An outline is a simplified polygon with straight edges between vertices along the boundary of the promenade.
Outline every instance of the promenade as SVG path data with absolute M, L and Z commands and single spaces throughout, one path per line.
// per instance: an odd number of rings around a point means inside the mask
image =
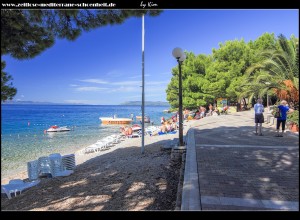
M 275 133 L 275 126 L 270 126 L 264 123 L 262 131 L 264 136 L 256 136 L 254 133 L 254 115 L 253 110 L 249 111 L 239 112 L 227 115 L 207 117 L 200 120 L 200 125 L 190 127 L 188 121 L 187 126 L 189 130 L 186 136 L 187 143 L 187 147 L 184 178 L 182 197 L 181 210 L 291 210 L 299 210 L 299 135 L 287 131 L 284 137 L 274 137 Z

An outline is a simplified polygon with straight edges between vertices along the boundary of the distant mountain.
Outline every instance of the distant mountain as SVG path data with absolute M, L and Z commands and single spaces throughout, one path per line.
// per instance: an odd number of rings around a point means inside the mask
M 85 104 L 81 104 L 75 103 L 77 104 L 73 103 L 75 104 L 71 103 L 57 103 L 47 102 L 43 102 L 27 101 L 23 101 L 7 100 L 9 101 L 1 102 L 1 104 L 23 104 L 38 105 L 83 105 Z
M 147 106 L 165 106 L 169 107 L 170 106 L 168 102 L 154 101 L 146 101 L 145 104 Z M 127 102 L 122 103 L 119 105 L 126 105 L 137 106 L 141 106 L 142 104 L 142 102 L 140 101 L 129 101 Z

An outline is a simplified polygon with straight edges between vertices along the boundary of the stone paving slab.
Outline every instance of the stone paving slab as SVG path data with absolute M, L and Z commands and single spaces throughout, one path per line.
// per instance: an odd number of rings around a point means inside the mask
M 217 205 L 203 204 L 202 206 L 202 210 L 205 211 L 273 211 L 274 209 L 263 208 L 251 207 L 245 207 L 229 205 Z
M 245 198 L 237 198 L 225 197 L 205 196 L 201 196 L 201 199 L 202 209 L 206 209 L 207 205 L 213 205 L 217 209 L 221 209 L 225 206 L 241 207 L 243 209 L 252 208 L 262 210 L 269 210 L 267 209 L 276 210 L 291 210 L 295 211 L 299 210 L 299 203 L 297 202 L 286 201 L 272 200 L 260 200 Z M 210 210 L 213 207 L 209 207 Z
M 275 148 L 271 150 L 262 148 L 235 148 L 196 147 L 197 156 L 198 170 L 200 186 L 200 192 L 201 196 L 218 196 L 242 198 L 265 200 L 269 200 L 273 199 L 283 201 L 299 201 L 299 149 L 281 149 Z
M 194 143 L 188 143 L 187 148 L 187 155 L 196 152 L 197 167 L 201 206 L 201 210 L 284 210 L 286 209 L 299 210 L 299 137 L 296 135 L 289 135 L 287 132 L 284 138 L 274 138 L 275 130 L 269 126 L 263 125 L 263 132 L 264 136 L 255 136 L 254 131 L 254 113 L 249 111 L 247 112 L 241 112 L 231 115 L 204 118 L 193 128 L 194 132 L 187 134 L 194 136 Z M 187 156 L 186 163 L 191 164 L 195 157 Z M 190 194 L 197 193 L 189 191 Z

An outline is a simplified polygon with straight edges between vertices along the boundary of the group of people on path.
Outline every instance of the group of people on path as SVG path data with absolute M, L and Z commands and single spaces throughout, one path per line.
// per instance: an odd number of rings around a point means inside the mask
M 276 130 L 276 134 L 275 137 L 283 137 L 284 132 L 287 118 L 287 114 L 292 113 L 294 110 L 288 106 L 287 101 L 283 100 L 282 100 L 278 106 L 279 115 L 277 118 Z M 255 135 L 262 136 L 263 136 L 262 131 L 262 123 L 264 123 L 264 115 L 263 117 L 264 107 L 261 99 L 258 99 L 256 104 L 254 105 L 255 119 Z M 279 132 L 280 130 L 280 125 L 281 127 L 281 133 Z

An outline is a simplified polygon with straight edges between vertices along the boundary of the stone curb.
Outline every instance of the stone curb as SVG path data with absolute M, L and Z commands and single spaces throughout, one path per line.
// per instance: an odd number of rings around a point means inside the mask
M 200 199 L 199 185 L 198 174 L 196 157 L 195 140 L 194 129 L 192 128 L 188 131 L 187 138 L 185 167 L 184 174 L 184 181 L 182 191 L 182 197 L 181 210 L 201 210 Z

